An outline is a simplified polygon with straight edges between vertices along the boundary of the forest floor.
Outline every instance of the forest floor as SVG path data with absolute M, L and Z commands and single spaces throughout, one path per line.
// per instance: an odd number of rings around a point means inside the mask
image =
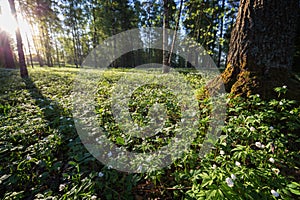
M 90 154 L 87 150 L 77 132 L 73 112 L 72 92 L 78 69 L 70 68 L 37 68 L 29 69 L 30 79 L 20 79 L 19 71 L 0 69 L 0 199 L 7 199 L 197 199 L 300 199 L 300 107 L 296 102 L 285 98 L 285 92 L 290 89 L 284 86 L 276 89 L 279 98 L 264 102 L 257 94 L 246 99 L 225 97 L 227 106 L 224 126 L 221 130 L 221 135 L 204 157 L 199 155 L 206 134 L 210 127 L 210 114 L 213 104 L 209 99 L 198 99 L 197 127 L 192 130 L 196 134 L 189 146 L 177 160 L 162 169 L 139 173 L 121 172 L 103 164 Z M 129 70 L 107 70 L 97 84 L 97 95 L 95 99 L 98 105 L 95 109 L 101 126 L 110 134 L 106 135 L 110 141 L 129 150 L 139 152 L 150 152 L 169 143 L 177 130 L 175 125 L 182 116 L 178 106 L 171 94 L 154 85 L 149 85 L 134 91 L 128 104 L 130 112 L 136 122 L 141 124 L 150 121 L 147 117 L 149 106 L 157 102 L 158 97 L 164 97 L 168 116 L 173 116 L 159 134 L 149 139 L 137 139 L 133 136 L 124 134 L 118 125 L 111 111 L 112 95 L 120 79 Z M 203 75 L 183 73 L 196 97 L 200 97 L 204 80 Z M 132 77 L 144 80 L 148 75 L 139 71 L 133 71 Z

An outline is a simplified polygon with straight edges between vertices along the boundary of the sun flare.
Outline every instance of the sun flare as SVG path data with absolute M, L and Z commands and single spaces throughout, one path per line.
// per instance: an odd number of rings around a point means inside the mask
M 15 33 L 18 27 L 20 28 L 20 30 L 23 40 L 23 42 L 25 46 L 26 49 L 28 45 L 26 40 L 28 39 L 31 45 L 33 44 L 32 33 L 30 26 L 24 17 L 19 13 L 18 14 L 18 24 L 12 15 L 11 12 L 9 4 L 7 0 L 0 0 L 0 30 L 5 31 L 14 39 L 15 39 Z
M 8 2 L 9 1 L 4 0 L 0 0 L 0 28 L 8 33 L 12 36 L 14 35 L 16 30 L 18 26 L 14 18 L 11 14 L 10 12 L 10 8 Z

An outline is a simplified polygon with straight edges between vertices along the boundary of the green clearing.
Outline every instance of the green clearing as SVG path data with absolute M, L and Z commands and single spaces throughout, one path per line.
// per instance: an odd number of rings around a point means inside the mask
M 82 144 L 74 126 L 71 96 L 72 85 L 78 69 L 72 68 L 36 68 L 29 69 L 30 79 L 20 79 L 18 71 L 0 69 L 0 199 L 7 199 L 153 199 L 157 198 L 164 199 L 275 199 L 274 191 L 281 195 L 276 199 L 297 199 L 300 195 L 300 141 L 299 137 L 300 129 L 300 106 L 293 101 L 284 98 L 284 93 L 290 88 L 276 88 L 279 98 L 267 102 L 262 100 L 256 94 L 247 99 L 228 99 L 228 105 L 225 125 L 222 130 L 222 135 L 211 152 L 202 159 L 198 155 L 207 127 L 209 112 L 209 101 L 204 100 L 198 102 L 202 105 L 199 129 L 195 130 L 197 136 L 192 143 L 189 151 L 171 165 L 161 170 L 140 174 L 131 174 L 120 172 L 103 165 L 90 154 Z M 163 137 L 158 137 L 141 142 L 129 136 L 125 136 L 113 120 L 110 110 L 110 95 L 115 83 L 124 72 L 120 70 L 112 70 L 107 72 L 99 84 L 98 103 L 97 111 L 101 125 L 110 132 L 109 137 L 111 141 L 135 151 L 145 151 L 154 149 L 171 141 Z M 144 123 L 147 105 L 155 102 L 152 98 L 160 94 L 158 89 L 153 86 L 148 86 L 136 92 L 129 106 L 137 123 Z M 186 77 L 195 90 L 196 97 L 201 91 L 200 85 L 204 82 L 196 75 L 186 73 Z M 178 116 L 178 109 L 175 102 L 169 101 L 170 109 L 168 114 Z M 167 129 L 161 135 L 172 137 L 172 132 Z M 147 75 L 136 71 L 135 76 L 143 77 Z M 171 126 L 175 122 L 168 121 Z

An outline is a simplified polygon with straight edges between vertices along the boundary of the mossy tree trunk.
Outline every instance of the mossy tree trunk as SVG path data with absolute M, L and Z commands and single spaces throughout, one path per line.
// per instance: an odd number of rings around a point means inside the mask
M 298 0 L 241 0 L 236 23 L 231 35 L 230 47 L 228 57 L 228 61 L 226 69 L 221 76 L 224 82 L 227 91 L 235 95 L 248 96 L 251 94 L 259 94 L 266 98 L 270 98 L 273 94 L 273 88 L 276 87 L 289 84 L 290 72 L 293 61 L 293 52 L 295 34 L 297 23 L 299 4 Z

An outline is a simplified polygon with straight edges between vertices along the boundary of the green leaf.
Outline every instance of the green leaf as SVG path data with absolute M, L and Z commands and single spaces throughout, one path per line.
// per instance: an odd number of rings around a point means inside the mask
M 120 145 L 124 145 L 125 143 L 124 139 L 121 137 L 117 137 L 116 139 L 116 143 Z
M 12 175 L 10 174 L 6 174 L 0 177 L 0 184 Z
M 289 189 L 292 193 L 300 196 L 300 190 L 296 189 L 290 188 Z

